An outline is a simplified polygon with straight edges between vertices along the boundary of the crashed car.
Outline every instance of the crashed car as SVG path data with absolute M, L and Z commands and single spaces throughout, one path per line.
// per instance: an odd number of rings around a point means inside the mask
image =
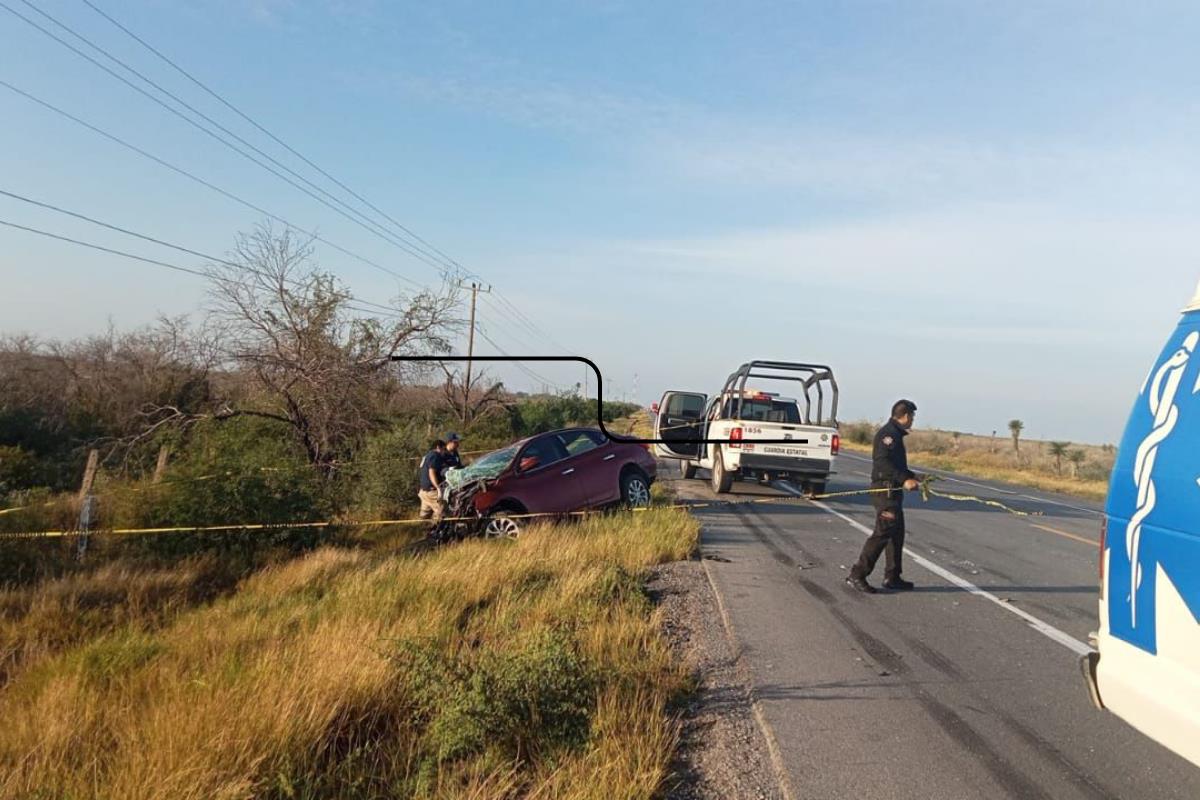
M 531 514 L 565 515 L 572 512 L 620 504 L 638 508 L 650 503 L 650 488 L 656 477 L 656 461 L 642 444 L 610 440 L 599 429 L 580 427 L 539 434 L 483 456 L 468 467 L 452 470 L 446 474 L 446 519 L 432 534 L 437 539 L 461 538 L 468 535 L 517 536 L 526 520 L 520 515 Z

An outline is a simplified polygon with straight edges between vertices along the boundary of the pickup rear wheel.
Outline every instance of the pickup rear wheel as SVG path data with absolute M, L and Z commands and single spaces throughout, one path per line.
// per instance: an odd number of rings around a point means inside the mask
M 811 496 L 824 494 L 827 490 L 827 483 L 824 481 L 814 481 L 805 483 L 804 488 L 805 494 Z
M 696 462 L 685 460 L 680 463 L 681 472 L 683 479 L 692 479 L 695 477 L 697 469 Z
M 711 488 L 714 493 L 719 494 L 728 493 L 732 485 L 733 476 L 726 471 L 724 467 L 722 455 L 719 448 L 714 449 L 713 465 L 711 472 Z

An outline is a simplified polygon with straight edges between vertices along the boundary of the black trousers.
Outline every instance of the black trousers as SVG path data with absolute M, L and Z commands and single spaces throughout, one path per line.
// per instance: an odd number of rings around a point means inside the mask
M 905 535 L 905 525 L 902 489 L 897 489 L 892 492 L 872 495 L 872 499 L 876 512 L 876 519 L 873 533 L 865 542 L 859 557 L 851 571 L 852 575 L 864 578 L 871 574 L 881 554 L 886 553 L 885 579 L 892 580 L 900 578 L 902 570 L 902 557 Z

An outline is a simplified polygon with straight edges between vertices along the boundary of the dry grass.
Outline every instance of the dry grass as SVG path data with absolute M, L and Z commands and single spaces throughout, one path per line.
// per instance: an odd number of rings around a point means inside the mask
M 184 560 L 171 569 L 151 568 L 124 560 L 105 563 L 93 570 L 42 581 L 31 586 L 0 589 L 0 688 L 20 672 L 64 650 L 105 633 L 120 629 L 147 631 L 154 629 L 190 607 L 211 599 L 234 584 L 235 578 L 212 556 Z
M 1068 457 L 1054 458 L 1050 441 L 1021 440 L 1019 458 L 1009 436 L 999 435 L 995 438 L 935 430 L 915 430 L 907 440 L 910 460 L 924 467 L 956 472 L 987 480 L 994 480 L 1101 501 L 1107 496 L 1108 480 L 1116 455 L 1114 447 L 1066 443 L 1069 451 L 1082 452 L 1082 459 L 1074 464 Z M 870 453 L 870 441 L 876 426 L 872 423 L 860 422 L 843 426 L 843 444 L 848 449 Z
M 46 586 L 37 599 L 11 600 L 5 636 L 20 642 L 26 663 L 0 694 L 0 798 L 92 798 L 517 797 L 574 798 L 651 797 L 661 786 L 676 735 L 667 708 L 688 681 L 661 638 L 655 610 L 641 591 L 640 574 L 650 565 L 684 557 L 696 546 L 697 524 L 686 513 L 664 510 L 593 518 L 574 525 L 534 528 L 517 541 L 471 541 L 415 558 L 327 547 L 247 577 L 234 594 L 163 620 L 160 610 L 99 626 L 84 641 L 69 611 L 85 586 Z M 125 595 L 151 598 L 186 593 L 189 577 L 124 576 L 117 570 L 107 582 L 135 584 Z M 164 603 L 145 599 L 143 607 L 161 609 Z M 61 628 L 65 644 L 49 645 Z

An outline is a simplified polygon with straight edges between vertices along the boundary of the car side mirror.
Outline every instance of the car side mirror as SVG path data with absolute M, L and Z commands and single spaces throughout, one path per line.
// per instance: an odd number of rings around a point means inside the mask
M 540 459 L 536 456 L 527 456 L 520 460 L 518 469 L 522 472 L 529 471 L 537 467 L 540 463 Z

